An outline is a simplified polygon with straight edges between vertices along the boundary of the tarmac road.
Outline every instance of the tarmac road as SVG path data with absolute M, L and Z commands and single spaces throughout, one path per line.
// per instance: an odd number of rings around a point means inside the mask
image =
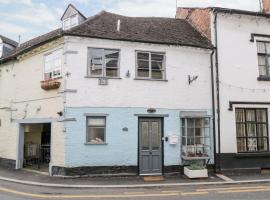
M 59 199 L 63 200 L 74 199 L 98 199 L 102 200 L 115 199 L 120 199 L 157 200 L 210 200 L 208 199 L 218 200 L 270 200 L 270 183 L 258 184 L 231 185 L 221 186 L 200 186 L 178 187 L 155 188 L 119 189 L 120 188 L 112 189 L 83 189 L 61 188 L 42 187 L 25 185 L 3 181 L 0 181 L 0 200 L 26 200 Z

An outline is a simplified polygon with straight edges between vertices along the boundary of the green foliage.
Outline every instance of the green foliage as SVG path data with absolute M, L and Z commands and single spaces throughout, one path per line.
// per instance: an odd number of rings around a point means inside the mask
M 204 165 L 203 167 L 203 164 L 196 161 L 190 161 L 189 166 L 187 166 L 188 169 L 193 170 L 201 170 L 206 169 Z

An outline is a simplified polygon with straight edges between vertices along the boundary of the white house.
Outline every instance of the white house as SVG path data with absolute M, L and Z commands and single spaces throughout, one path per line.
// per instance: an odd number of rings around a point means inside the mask
M 269 136 L 270 88 L 270 65 L 269 61 L 270 41 L 270 16 L 270 0 L 262 0 L 263 10 L 260 12 L 255 12 L 218 8 L 178 8 L 177 17 L 186 20 L 204 35 L 210 39 L 216 48 L 215 60 L 216 82 L 215 89 L 217 117 L 216 118 L 216 160 L 217 169 L 225 171 L 234 171 L 259 170 L 270 167 Z
M 213 165 L 213 104 L 212 100 L 213 68 L 211 61 L 212 46 L 209 40 L 203 36 L 185 20 L 168 18 L 125 17 L 103 11 L 87 19 L 74 6 L 69 5 L 62 17 L 63 27 L 22 44 L 9 54 L 1 58 L 0 93 L 1 116 L 0 137 L 7 145 L 0 145 L 0 163 L 8 164 L 19 169 L 30 164 L 36 164 L 36 160 L 50 163 L 49 167 L 51 174 L 66 175 L 96 173 L 128 173 L 144 175 L 159 175 L 170 172 L 179 172 L 180 166 L 193 159 L 202 159 Z M 43 155 L 35 154 L 36 150 L 40 150 Z

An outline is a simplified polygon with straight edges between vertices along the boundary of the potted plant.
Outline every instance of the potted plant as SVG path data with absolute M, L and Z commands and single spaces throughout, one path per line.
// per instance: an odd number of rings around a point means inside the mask
M 204 166 L 197 161 L 198 162 L 195 161 L 191 162 L 189 166 L 185 166 L 184 169 L 184 173 L 187 177 L 191 179 L 198 178 L 207 178 L 208 176 L 208 171 L 205 166 Z

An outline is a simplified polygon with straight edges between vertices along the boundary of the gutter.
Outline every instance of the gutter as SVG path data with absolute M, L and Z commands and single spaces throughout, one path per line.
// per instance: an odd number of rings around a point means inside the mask
M 216 152 L 216 116 L 215 99 L 215 88 L 214 71 L 214 63 L 213 59 L 214 59 L 215 50 L 213 49 L 210 56 L 211 66 L 211 81 L 212 103 L 212 116 L 213 130 L 213 134 L 214 150 L 214 163 L 216 164 L 217 157 Z M 214 170 L 216 174 L 216 166 L 214 169 Z
M 217 160 L 216 167 L 216 171 L 217 169 L 219 173 L 221 171 L 220 160 L 221 147 L 220 134 L 220 96 L 219 73 L 219 69 L 218 52 L 218 40 L 217 23 L 217 15 L 218 13 L 215 9 L 214 12 L 214 21 L 215 39 L 215 45 L 216 49 L 215 58 L 216 76 L 216 89 L 217 107 L 217 129 L 218 141 L 218 145 L 217 152 L 215 152 L 216 156 L 216 162 Z

